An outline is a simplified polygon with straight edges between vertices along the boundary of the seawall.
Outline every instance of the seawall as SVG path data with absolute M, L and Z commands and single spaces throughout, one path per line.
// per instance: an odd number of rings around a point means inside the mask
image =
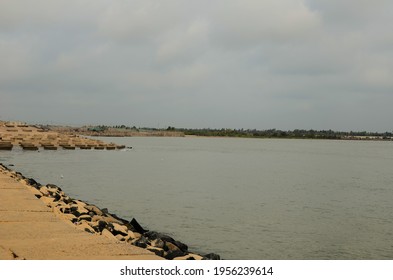
M 57 213 L 54 207 L 54 200 L 44 196 L 39 197 L 39 191 L 29 184 L 29 180 L 25 178 L 19 173 L 9 170 L 0 164 L 0 260 L 13 259 L 47 260 L 78 259 L 131 259 L 152 260 L 161 258 L 148 250 L 120 242 L 103 235 L 89 233 L 81 229 L 81 226 L 71 222 L 68 218 Z M 48 206 L 49 201 L 53 202 L 52 206 Z M 57 204 L 63 204 L 59 200 Z
M 101 209 L 94 205 L 69 197 L 58 187 L 52 184 L 42 185 L 33 179 L 24 177 L 21 173 L 9 169 L 0 162 L 0 259 L 118 259 L 133 259 L 152 260 L 167 259 L 184 260 L 219 259 L 217 254 L 209 254 L 204 256 L 190 252 L 187 245 L 164 234 L 143 229 L 135 219 L 127 221 L 110 213 L 105 208 Z

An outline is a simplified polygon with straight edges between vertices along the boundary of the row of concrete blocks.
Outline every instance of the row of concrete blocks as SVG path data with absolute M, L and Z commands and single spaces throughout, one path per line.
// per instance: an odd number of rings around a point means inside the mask
M 91 149 L 102 150 L 106 149 L 108 150 L 123 149 L 126 147 L 123 145 L 103 146 L 83 145 L 78 145 L 77 147 L 80 149 L 85 149 L 83 150 Z M 39 146 L 29 143 L 22 143 L 21 146 L 24 150 L 39 150 Z M 12 150 L 14 145 L 12 143 L 8 142 L 0 142 L 0 150 Z M 40 145 L 42 146 L 44 150 L 57 150 L 58 148 L 57 146 L 51 145 Z M 60 145 L 60 147 L 66 150 L 75 150 L 76 146 L 66 145 Z

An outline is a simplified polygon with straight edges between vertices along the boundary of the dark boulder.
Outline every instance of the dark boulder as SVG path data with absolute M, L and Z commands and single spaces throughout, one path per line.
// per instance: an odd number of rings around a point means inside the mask
M 211 253 L 204 255 L 202 259 L 203 260 L 219 260 L 221 259 L 219 255 L 214 253 Z
M 105 229 L 108 224 L 107 222 L 101 220 L 99 221 L 98 222 L 98 228 L 101 233 L 104 229 Z
M 93 230 L 98 233 L 102 232 L 102 230 L 100 230 L 98 226 L 92 226 Z
M 165 251 L 176 251 L 180 250 L 181 251 L 177 246 L 170 242 L 165 242 L 165 248 L 164 246 Z
M 87 221 L 91 221 L 91 216 L 86 214 L 82 214 L 84 215 L 80 215 L 78 218 L 78 221 L 82 221 L 83 220 Z
M 162 250 L 154 248 L 148 248 L 146 249 L 156 254 L 157 256 L 164 257 L 164 252 L 165 254 L 164 250 Z
M 150 245 L 148 240 L 143 236 L 142 236 L 138 239 L 137 239 L 131 243 L 132 245 L 137 246 L 142 248 L 146 248 Z
M 163 249 L 165 248 L 165 243 L 162 239 L 158 238 L 159 239 L 152 240 L 151 243 L 153 247 L 155 247 Z
M 143 235 L 147 238 L 151 240 L 159 239 L 160 238 L 159 235 L 161 234 L 155 231 L 147 231 L 149 232 L 145 232 Z
M 31 186 L 36 187 L 34 188 L 38 188 L 42 185 L 40 184 L 33 179 L 32 178 L 28 178 L 26 179 L 28 184 Z
M 56 191 L 62 191 L 62 189 L 56 185 L 52 184 L 47 184 L 48 189 L 49 188 L 56 189 Z
M 178 257 L 182 257 L 186 255 L 187 254 L 180 250 L 176 250 L 174 251 L 169 251 L 164 254 L 164 258 L 168 259 L 169 260 L 173 260 L 173 259 Z
M 154 231 L 149 231 L 142 234 L 154 243 L 155 242 L 157 242 L 157 240 L 160 240 L 166 243 L 170 243 L 174 245 L 179 249 L 184 252 L 188 252 L 188 246 L 185 244 L 179 241 L 174 240 L 173 238 L 165 234 Z M 156 245 L 154 245 L 157 247 L 160 247 Z
M 15 174 L 16 178 L 20 179 L 21 180 L 25 179 L 25 178 L 20 172 L 16 172 Z
M 165 234 L 154 231 L 149 231 L 144 233 L 144 236 L 151 240 L 160 239 L 167 242 L 174 242 L 175 240 L 171 237 Z
M 53 197 L 55 202 L 60 200 L 61 198 L 61 196 L 57 193 L 55 193 L 51 196 Z
M 64 196 L 62 200 L 67 204 L 69 204 L 73 202 L 73 201 L 69 196 L 65 196 L 65 198 Z
M 84 228 L 84 232 L 85 231 L 89 233 L 94 234 L 94 232 L 93 232 L 88 228 Z M 94 227 L 93 229 L 95 230 Z
M 114 227 L 112 223 L 111 222 L 107 222 L 106 229 L 110 231 L 112 234 L 114 230 Z
M 179 241 L 173 240 L 175 241 L 170 242 L 177 246 L 180 250 L 184 252 L 188 252 L 188 246 L 185 244 Z
M 64 214 L 71 214 L 71 210 L 69 206 L 67 205 L 63 206 L 60 206 L 59 210 Z
M 133 230 L 133 231 L 137 232 L 141 234 L 143 234 L 147 232 L 147 230 L 146 230 L 139 224 L 135 218 L 133 218 L 130 222 L 129 224 L 132 226 Z
M 77 217 L 81 216 L 81 213 L 79 211 L 75 210 L 72 209 L 72 206 L 70 210 L 71 214 L 72 214 Z

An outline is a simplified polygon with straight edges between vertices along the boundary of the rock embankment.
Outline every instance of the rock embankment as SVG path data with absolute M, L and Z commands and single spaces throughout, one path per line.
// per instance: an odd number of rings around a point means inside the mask
M 60 187 L 52 184 L 42 185 L 33 179 L 27 178 L 18 172 L 13 172 L 13 177 L 28 186 L 35 196 L 51 208 L 58 217 L 71 223 L 81 229 L 91 234 L 98 234 L 117 241 L 126 243 L 146 249 L 165 259 L 185 260 L 220 259 L 220 256 L 213 254 L 202 255 L 189 252 L 187 245 L 165 234 L 154 231 L 150 231 L 143 229 L 135 219 L 128 221 L 108 212 L 106 208 L 101 209 L 98 207 L 80 200 L 74 199 L 65 194 Z

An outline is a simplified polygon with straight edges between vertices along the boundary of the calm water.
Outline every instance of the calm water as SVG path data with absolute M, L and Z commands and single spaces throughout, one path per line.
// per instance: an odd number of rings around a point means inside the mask
M 0 161 L 7 164 L 15 164 L 12 168 L 42 183 L 54 183 L 62 187 L 69 195 L 95 204 L 128 219 L 135 217 L 145 228 L 165 232 L 186 243 L 195 251 L 202 253 L 216 252 L 226 259 L 393 259 L 393 142 L 385 142 L 234 139 L 205 138 L 106 138 L 104 140 L 133 146 L 134 150 L 122 151 L 44 151 L 36 152 L 12 151 L 0 151 Z

